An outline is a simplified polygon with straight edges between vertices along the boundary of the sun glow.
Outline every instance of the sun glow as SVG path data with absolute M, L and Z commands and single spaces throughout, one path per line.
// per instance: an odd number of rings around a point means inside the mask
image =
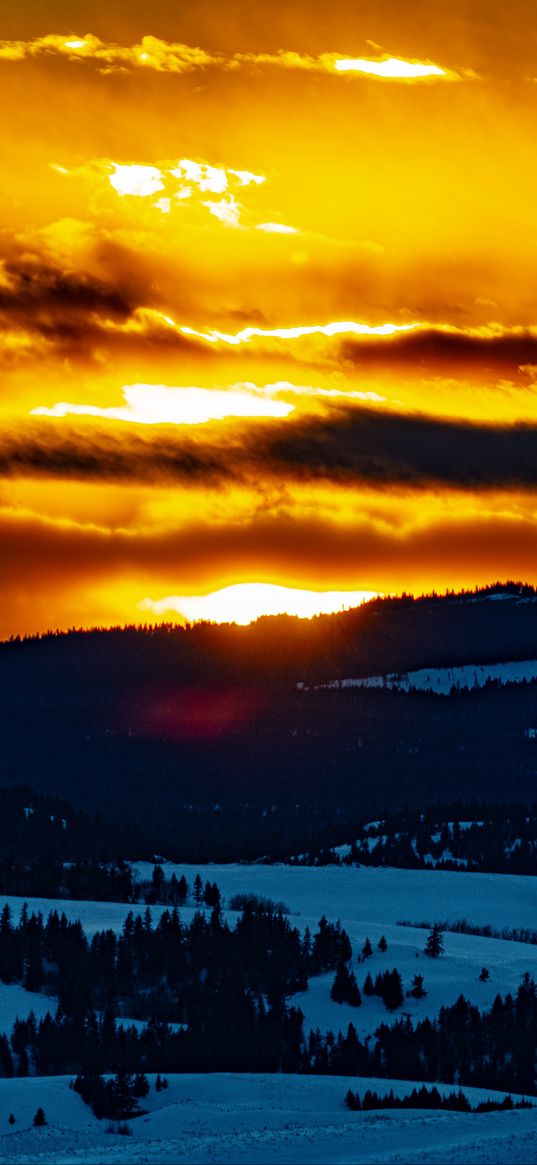
M 218 623 L 234 623 L 246 625 L 265 615 L 277 615 L 286 614 L 302 618 L 311 618 L 316 615 L 332 613 L 357 606 L 377 596 L 375 591 L 316 591 L 292 588 L 268 583 L 241 583 L 232 585 L 206 595 L 190 596 L 170 596 L 157 600 L 146 598 L 139 603 L 139 608 L 159 616 L 175 614 L 190 622 L 207 620 Z
M 287 417 L 294 409 L 294 405 L 275 400 L 266 395 L 266 391 L 252 384 L 238 384 L 229 389 L 209 389 L 194 387 L 171 387 L 163 385 L 134 384 L 125 386 L 121 391 L 126 405 L 115 407 L 100 407 L 91 405 L 60 402 L 50 407 L 38 407 L 32 410 L 32 415 L 63 418 L 69 415 L 84 416 L 150 425 L 162 424 L 193 425 L 226 418 Z
M 446 77 L 446 71 L 433 64 L 424 62 L 412 62 L 397 58 L 389 58 L 379 61 L 357 58 L 359 59 L 340 59 L 335 61 L 335 69 L 340 72 L 350 71 L 387 79 L 412 80 L 430 77 Z

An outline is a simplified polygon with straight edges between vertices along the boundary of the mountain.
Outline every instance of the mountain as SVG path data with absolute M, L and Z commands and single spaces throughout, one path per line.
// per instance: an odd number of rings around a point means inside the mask
M 20 784 L 66 799 L 79 809 L 151 831 L 159 851 L 197 861 L 284 854 L 306 848 L 312 840 L 337 841 L 343 823 L 365 812 L 375 817 L 408 801 L 414 806 L 464 797 L 527 801 L 534 797 L 537 749 L 531 730 L 537 726 L 537 684 L 489 685 L 448 695 L 363 687 L 319 687 L 341 678 L 537 658 L 537 595 L 533 588 L 510 582 L 470 594 L 377 600 L 354 610 L 306 621 L 285 617 L 265 618 L 248 627 L 208 625 L 80 631 L 0 644 L 0 786 Z

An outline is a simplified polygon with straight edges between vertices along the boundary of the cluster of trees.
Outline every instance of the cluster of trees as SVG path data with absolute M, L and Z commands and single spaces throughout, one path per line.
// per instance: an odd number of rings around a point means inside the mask
M 374 982 L 369 972 L 364 983 L 363 990 L 364 994 L 369 996 L 376 995 L 381 997 L 387 1009 L 391 1011 L 395 1010 L 402 1005 L 404 997 L 402 979 L 400 973 L 396 968 L 391 971 L 387 970 L 377 975 Z
M 173 872 L 168 880 L 160 862 L 154 863 L 150 881 L 136 881 L 129 863 L 121 859 L 117 862 L 88 859 L 65 863 L 47 852 L 31 863 L 22 863 L 9 858 L 0 859 L 0 893 L 19 896 L 136 903 L 142 900 L 148 905 L 161 904 L 183 907 L 189 900 L 195 905 L 213 907 L 220 904 L 221 896 L 217 883 L 203 882 L 198 872 L 191 888 L 184 874 L 178 878 Z
M 497 996 L 490 1010 L 482 1012 L 461 996 L 453 1006 L 441 1008 L 438 1017 L 413 1023 L 408 1016 L 377 1028 L 374 1039 L 360 1040 L 352 1023 L 345 1035 L 313 1031 L 304 1039 L 302 1013 L 289 1005 L 284 995 L 265 996 L 264 992 L 242 989 L 232 976 L 225 976 L 224 993 L 205 996 L 185 1027 L 153 1019 L 141 1031 L 118 1024 L 110 1008 L 99 1015 L 92 1009 L 77 1007 L 69 1013 L 59 1007 L 56 1017 L 48 1015 L 38 1023 L 33 1016 L 15 1022 L 11 1037 L 0 1037 L 0 1075 L 79 1073 L 91 1077 L 127 1069 L 129 1073 L 223 1071 L 286 1072 L 362 1076 L 451 1083 L 530 1095 L 536 1095 L 537 993 L 535 982 L 526 975 L 515 996 Z
M 78 1008 L 109 1008 L 138 1019 L 155 1019 L 202 1026 L 204 1012 L 225 1011 L 227 992 L 281 999 L 307 987 L 308 977 L 348 962 L 352 952 L 349 938 L 339 922 L 332 924 L 323 915 L 316 933 L 302 936 L 285 915 L 268 905 L 246 906 L 232 929 L 223 917 L 218 900 L 208 917 L 199 910 L 188 925 L 184 925 L 177 910 L 164 910 L 155 926 L 148 907 L 143 916 L 128 913 L 120 936 L 109 930 L 96 933 L 89 942 L 80 924 L 53 910 L 46 919 L 23 908 L 18 925 L 14 923 L 7 903 L 0 916 L 0 981 L 21 983 L 29 990 L 45 990 L 57 996 L 62 1010 L 69 1015 Z
M 525 927 L 509 927 L 497 928 L 490 924 L 481 925 L 472 923 L 466 918 L 455 920 L 444 920 L 433 925 L 441 932 L 445 931 L 473 935 L 490 938 L 495 938 L 533 945 L 537 945 L 537 930 Z M 398 926 L 404 926 L 413 928 L 432 929 L 431 921 L 413 921 L 401 919 L 396 921 Z
M 406 805 L 403 810 L 386 815 L 373 825 L 359 824 L 355 828 L 349 852 L 342 856 L 332 848 L 311 848 L 306 855 L 294 860 L 302 864 L 324 865 L 334 864 L 421 869 L 464 870 L 468 872 L 488 872 L 537 875 L 537 810 L 523 805 L 503 806 L 458 803 L 451 806 L 429 806 L 423 813 Z
M 361 1005 L 362 999 L 360 991 L 353 971 L 348 967 L 346 963 L 342 962 L 338 966 L 330 994 L 331 999 L 338 1004 L 346 1003 L 353 1007 L 357 1007 Z
M 129 1073 L 256 1072 L 301 1072 L 303 1065 L 303 1015 L 280 996 L 265 997 L 252 991 L 244 991 L 231 977 L 226 979 L 224 992 L 201 1003 L 189 1025 L 173 1025 L 154 1019 L 141 1030 L 118 1023 L 111 1009 L 99 1014 L 92 1009 L 79 1008 L 68 1013 L 59 1008 L 55 1016 L 49 1014 L 38 1022 L 32 1015 L 15 1023 L 10 1037 L 0 1037 L 0 1076 L 26 1075 L 30 1071 L 39 1075 L 88 1074 L 114 1073 L 128 1068 Z
M 310 1032 L 306 1047 L 306 1070 L 322 1073 L 430 1081 L 458 1082 L 465 1085 L 535 1095 L 537 1088 L 535 1049 L 537 1042 L 537 990 L 535 982 L 526 974 L 515 996 L 496 997 L 491 1008 L 482 1012 L 461 996 L 453 1006 L 441 1008 L 437 1020 L 425 1019 L 413 1024 L 409 1017 L 400 1018 L 390 1026 L 382 1023 L 375 1033 L 375 1042 L 360 1040 L 352 1023 L 345 1036 Z
M 414 1088 L 412 1092 L 402 1097 L 396 1097 L 392 1090 L 381 1095 L 372 1090 L 366 1090 L 361 1099 L 358 1092 L 353 1093 L 350 1088 L 345 1097 L 345 1103 L 351 1111 L 364 1111 L 378 1109 L 412 1109 L 483 1113 L 493 1111 L 510 1111 L 514 1109 L 527 1109 L 535 1106 L 524 1098 L 514 1102 L 509 1094 L 500 1100 L 488 1099 L 472 1106 L 466 1095 L 460 1089 L 446 1094 L 441 1094 L 436 1087 L 430 1088 L 423 1086 L 419 1088 Z
M 106 1117 L 113 1120 L 125 1120 L 141 1115 L 140 1101 L 149 1094 L 149 1084 L 146 1076 L 142 1071 L 134 1074 L 122 1070 L 106 1080 L 100 1073 L 79 1073 L 70 1085 L 91 1108 L 97 1118 Z
M 126 902 L 138 902 L 141 888 L 135 884 L 129 865 L 121 861 L 117 864 L 89 859 L 71 863 L 65 863 L 47 854 L 25 865 L 8 858 L 0 859 L 0 893 L 24 897 L 37 897 Z

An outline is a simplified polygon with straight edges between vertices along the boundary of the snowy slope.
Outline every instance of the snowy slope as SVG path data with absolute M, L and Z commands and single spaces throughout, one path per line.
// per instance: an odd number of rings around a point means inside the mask
M 132 1136 L 127 1138 L 106 1133 L 106 1122 L 97 1122 L 83 1102 L 68 1088 L 68 1077 L 0 1081 L 0 1162 L 35 1163 L 126 1163 L 212 1162 L 269 1165 L 279 1162 L 300 1165 L 389 1162 L 537 1162 L 537 1110 L 483 1115 L 418 1112 L 350 1113 L 342 1102 L 348 1087 L 360 1092 L 371 1086 L 380 1094 L 392 1087 L 398 1096 L 406 1093 L 413 1084 L 353 1078 L 202 1074 L 169 1077 L 169 1089 L 157 1095 L 153 1086 L 144 1105 L 148 1114 L 131 1122 Z M 45 1129 L 30 1128 L 32 1116 L 38 1106 L 44 1107 L 49 1123 Z M 489 1093 L 468 1089 L 467 1094 L 474 1103 Z M 16 1126 L 6 1125 L 9 1111 L 16 1115 Z
M 339 918 L 343 921 L 394 923 L 400 918 L 416 920 L 442 917 L 454 920 L 466 917 L 476 924 L 492 923 L 497 928 L 519 926 L 535 927 L 537 922 L 537 880 L 522 876 L 404 869 L 335 867 L 299 867 L 284 865 L 240 864 L 193 866 L 165 863 L 163 869 L 168 879 L 174 871 L 179 878 L 183 872 L 191 888 L 197 872 L 204 880 L 215 881 L 223 894 L 224 906 L 235 893 L 251 892 L 287 903 L 292 914 L 318 919 L 324 912 L 329 919 Z M 132 867 L 137 877 L 149 880 L 153 866 L 148 863 L 133 863 Z M 65 908 L 76 912 L 81 903 L 62 903 Z
M 5 984 L 0 981 L 0 1033 L 11 1029 L 15 1018 L 26 1019 L 32 1010 L 37 1020 L 42 1019 L 48 1012 L 55 1013 L 57 1001 L 39 993 L 27 991 L 17 984 Z
M 481 665 L 473 664 L 448 668 L 424 668 L 400 674 L 396 673 L 329 681 L 317 686 L 321 688 L 386 687 L 408 692 L 412 689 L 433 691 L 442 694 L 449 694 L 453 687 L 482 687 L 490 680 L 498 681 L 502 684 L 527 682 L 537 679 L 537 660 L 524 660 Z
M 525 971 L 537 976 L 537 946 L 448 932 L 444 938 L 446 955 L 435 961 L 422 955 L 427 933 L 422 929 L 396 926 L 397 919 L 415 920 L 466 917 L 476 924 L 491 923 L 495 926 L 535 926 L 537 915 L 537 881 L 519 876 L 466 874 L 437 871 L 326 867 L 321 868 L 253 865 L 199 866 L 201 878 L 219 884 L 226 906 L 234 893 L 249 891 L 288 903 L 291 923 L 314 931 L 323 912 L 330 920 L 341 919 L 353 944 L 353 966 L 360 989 L 369 970 L 372 974 L 398 967 L 406 990 L 417 971 L 424 976 L 427 995 L 424 1000 L 405 999 L 403 1010 L 416 1018 L 437 1014 L 441 1005 L 453 1003 L 461 993 L 481 1007 L 488 1009 L 497 993 L 515 992 Z M 378 997 L 366 997 L 358 1010 L 330 1001 L 331 973 L 311 980 L 308 991 L 292 997 L 305 1013 L 305 1028 L 345 1030 L 352 1021 L 361 1035 L 372 1033 L 389 1014 Z M 80 918 L 88 935 L 106 927 L 120 928 L 130 907 L 118 903 L 29 900 L 29 909 L 62 908 L 70 919 Z M 191 887 L 199 867 L 163 866 L 167 876 L 184 872 Z M 362 965 L 356 961 L 367 936 L 375 946 L 374 956 Z M 22 898 L 1 899 L 0 908 L 7 899 L 16 918 L 22 906 Z M 148 877 L 152 867 L 139 862 L 135 866 L 138 876 Z M 383 933 L 388 941 L 388 951 L 381 955 L 376 946 Z M 490 970 L 490 981 L 481 984 L 478 977 L 483 965 Z M 192 905 L 180 912 L 186 923 L 193 917 Z M 5 1012 L 0 1031 L 12 1027 Z M 150 908 L 155 921 L 164 907 Z M 19 1014 L 23 1004 L 17 996 Z

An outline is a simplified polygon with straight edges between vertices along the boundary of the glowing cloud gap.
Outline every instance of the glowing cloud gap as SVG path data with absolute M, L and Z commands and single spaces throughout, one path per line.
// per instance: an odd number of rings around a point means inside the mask
M 51 407 L 38 407 L 30 411 L 31 415 L 63 418 L 69 415 L 88 416 L 107 420 L 129 422 L 148 425 L 165 424 L 185 425 L 200 424 L 229 417 L 241 418 L 284 418 L 294 411 L 294 405 L 268 398 L 263 390 L 251 384 L 237 385 L 228 390 L 206 389 L 195 387 L 173 387 L 140 383 L 126 386 L 121 391 L 126 404 L 119 407 L 106 407 L 60 402 Z
M 445 70 L 431 63 L 409 61 L 397 58 L 387 58 L 380 61 L 360 58 L 356 59 L 339 59 L 335 61 L 334 68 L 339 72 L 356 72 L 385 79 L 398 80 L 413 80 L 431 77 L 445 77 L 449 74 Z
M 138 605 L 139 609 L 161 616 L 172 612 L 191 622 L 207 620 L 219 623 L 234 623 L 245 625 L 264 615 L 275 615 L 286 614 L 303 618 L 310 618 L 319 614 L 327 614 L 357 606 L 377 596 L 375 591 L 311 591 L 264 583 L 242 583 L 229 586 L 206 595 L 190 596 L 169 596 L 156 601 L 146 597 Z
M 421 324 L 413 324 L 398 325 L 391 323 L 376 326 L 372 326 L 351 321 L 335 322 L 322 325 L 301 326 L 277 329 L 266 329 L 250 326 L 234 334 L 225 333 L 215 330 L 202 332 L 187 326 L 177 325 L 170 317 L 162 316 L 165 321 L 184 335 L 194 337 L 213 344 L 222 343 L 237 345 L 250 342 L 253 338 L 289 340 L 316 335 L 324 335 L 328 337 L 347 334 L 365 337 L 386 337 L 411 331 L 421 327 Z

